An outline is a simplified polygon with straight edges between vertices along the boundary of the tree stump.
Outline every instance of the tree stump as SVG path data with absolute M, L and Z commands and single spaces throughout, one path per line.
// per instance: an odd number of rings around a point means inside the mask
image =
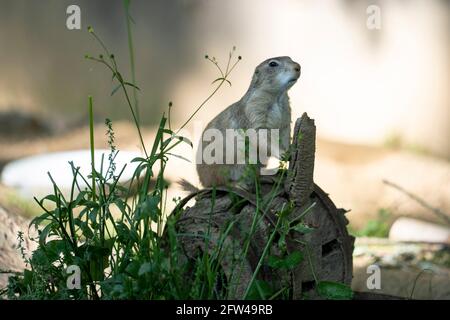
M 288 216 L 289 221 L 301 220 L 304 225 L 315 229 L 311 232 L 301 232 L 289 233 L 285 242 L 288 253 L 300 251 L 305 259 L 293 269 L 273 268 L 267 264 L 267 259 L 263 260 L 256 278 L 264 281 L 276 288 L 283 288 L 288 284 L 290 291 L 290 298 L 295 299 L 306 297 L 311 299 L 320 298 L 315 289 L 317 281 L 333 281 L 350 285 L 352 277 L 352 257 L 354 238 L 348 234 L 346 227 L 348 221 L 344 215 L 346 211 L 336 207 L 326 193 L 313 182 L 313 178 L 316 132 L 314 122 L 306 113 L 296 121 L 288 170 L 279 174 L 282 187 L 275 189 L 273 183 L 261 183 L 261 196 L 259 202 L 255 195 L 241 189 L 227 188 L 204 189 L 183 199 L 176 210 L 182 209 L 176 224 L 176 228 L 180 235 L 190 235 L 179 237 L 186 259 L 196 259 L 198 255 L 206 252 L 211 253 L 219 241 L 224 249 L 221 265 L 230 289 L 229 299 L 239 299 L 244 296 L 253 274 L 257 267 L 266 245 L 273 232 L 278 218 L 277 213 L 288 205 L 292 208 Z M 242 255 L 245 237 L 252 228 L 253 218 L 258 209 L 262 212 L 262 216 L 253 227 L 255 231 L 246 256 Z M 280 235 L 276 233 L 269 251 L 273 254 L 280 252 L 278 242 Z M 183 208 L 192 197 L 196 197 L 195 206 Z M 204 241 L 206 232 L 210 235 L 208 243 Z M 226 227 L 229 232 L 223 237 Z M 261 209 L 261 202 L 266 206 Z M 273 189 L 279 190 L 274 194 Z

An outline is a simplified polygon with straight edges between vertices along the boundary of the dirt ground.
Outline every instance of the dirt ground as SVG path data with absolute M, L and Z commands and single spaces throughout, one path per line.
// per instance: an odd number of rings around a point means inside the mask
M 403 243 L 391 241 L 387 239 L 367 238 L 356 238 L 355 247 L 353 258 L 353 276 L 352 289 L 359 292 L 367 292 L 383 294 L 410 299 L 450 299 L 450 250 L 448 246 L 436 244 L 414 243 Z M 380 274 L 379 288 L 367 286 L 367 282 L 372 283 L 370 277 L 374 274 L 368 266 L 378 265 Z

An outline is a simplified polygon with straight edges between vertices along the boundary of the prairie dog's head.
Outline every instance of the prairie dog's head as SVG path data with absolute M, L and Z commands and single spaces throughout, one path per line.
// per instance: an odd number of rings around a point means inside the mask
M 300 76 L 301 71 L 301 67 L 298 63 L 293 61 L 290 57 L 286 56 L 276 57 L 268 59 L 263 62 L 256 67 L 251 84 L 251 88 L 261 90 L 277 93 L 276 92 L 280 93 L 288 90 L 297 81 Z

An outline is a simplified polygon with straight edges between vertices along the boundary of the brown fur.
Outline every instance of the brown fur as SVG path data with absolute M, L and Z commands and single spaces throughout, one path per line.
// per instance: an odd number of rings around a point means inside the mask
M 218 129 L 225 138 L 225 129 L 280 129 L 280 148 L 281 152 L 287 151 L 290 141 L 290 134 L 291 112 L 287 92 L 300 76 L 300 65 L 287 56 L 267 59 L 256 67 L 249 89 L 241 99 L 227 108 L 212 120 L 205 129 Z M 196 166 L 200 181 L 204 187 L 220 186 L 229 183 L 238 183 L 244 173 L 246 164 L 210 164 L 200 163 Z M 203 152 L 204 148 L 209 142 L 203 142 L 203 146 L 198 148 L 198 152 Z M 224 139 L 223 159 L 225 163 L 226 144 Z M 274 61 L 278 66 L 270 66 Z M 258 166 L 266 165 L 258 161 Z

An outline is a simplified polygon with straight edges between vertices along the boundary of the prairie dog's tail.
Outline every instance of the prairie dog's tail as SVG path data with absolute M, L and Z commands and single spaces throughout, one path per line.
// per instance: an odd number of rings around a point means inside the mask
M 199 188 L 198 188 L 192 184 L 188 181 L 184 179 L 180 179 L 178 182 L 178 183 L 182 188 L 182 189 L 191 193 L 195 193 L 199 191 Z

